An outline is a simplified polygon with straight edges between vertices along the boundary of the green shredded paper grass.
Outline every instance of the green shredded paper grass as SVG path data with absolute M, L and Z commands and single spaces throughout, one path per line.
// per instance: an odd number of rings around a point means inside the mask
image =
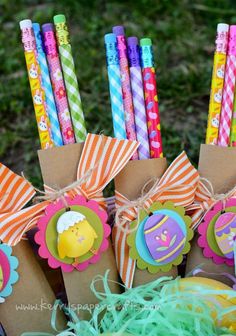
M 60 333 L 55 333 L 55 335 L 66 336 L 73 335 L 90 336 L 101 335 L 118 336 L 122 335 L 127 336 L 135 335 L 146 336 L 205 336 L 236 335 L 236 291 L 232 290 L 214 290 L 195 283 L 188 285 L 187 290 L 180 290 L 180 278 L 173 280 L 169 277 L 162 277 L 150 283 L 128 290 L 121 294 L 115 294 L 111 292 L 109 287 L 108 272 L 104 277 L 98 276 L 94 279 L 91 285 L 91 289 L 99 300 L 99 304 L 94 310 L 90 321 L 80 321 L 77 316 L 76 312 L 66 309 L 67 316 L 70 316 L 71 322 L 68 322 L 68 329 Z M 218 297 L 234 300 L 234 304 L 224 307 L 220 304 L 220 300 L 215 299 Z M 226 327 L 222 327 L 221 323 L 225 319 L 226 313 L 230 318 L 230 325 Z M 104 291 L 100 292 L 96 290 L 96 285 L 102 281 L 103 283 Z M 39 333 L 25 333 L 24 336 L 28 335 L 42 335 Z

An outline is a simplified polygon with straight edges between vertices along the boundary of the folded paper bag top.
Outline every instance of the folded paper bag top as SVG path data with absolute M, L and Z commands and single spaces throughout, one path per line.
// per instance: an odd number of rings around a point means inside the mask
M 138 143 L 127 140 L 122 140 L 114 139 L 110 137 L 88 134 L 85 144 L 75 144 L 66 146 L 59 148 L 53 148 L 46 151 L 41 150 L 38 152 L 43 180 L 48 189 L 65 188 L 70 184 L 79 179 L 90 169 L 92 170 L 91 174 L 85 182 L 75 189 L 75 193 L 82 195 L 90 201 L 95 201 L 104 207 L 104 200 L 102 193 L 104 188 L 124 167 L 138 146 Z M 97 300 L 90 290 L 90 284 L 94 276 L 98 274 L 103 274 L 107 269 L 111 269 L 109 277 L 117 282 L 118 278 L 114 256 L 110 243 L 108 249 L 104 254 L 96 265 L 90 265 L 85 271 L 68 273 L 63 272 L 63 276 L 69 302 L 82 305 L 92 304 L 96 304 Z M 118 292 L 118 285 L 113 284 L 113 291 Z
M 230 147 L 222 147 L 202 144 L 200 149 L 199 162 L 199 173 L 204 180 L 200 182 L 196 194 L 196 203 L 199 207 L 193 215 L 194 220 L 200 224 L 203 217 L 206 213 L 214 212 L 214 208 L 218 207 L 223 203 L 218 200 L 218 195 L 225 200 L 223 202 L 227 207 L 227 203 L 236 196 L 235 190 L 236 184 L 236 173 L 235 169 L 236 159 L 236 148 Z M 203 269 L 212 274 L 206 275 L 210 277 L 231 285 L 231 282 L 222 273 L 234 274 L 234 267 L 231 267 L 224 263 L 216 264 L 208 254 L 206 249 L 206 252 L 198 245 L 199 235 L 196 233 L 188 258 L 186 268 L 186 273 L 191 272 L 196 267 L 201 264 Z M 215 241 L 215 237 L 211 238 Z M 218 213 L 214 213 L 215 216 Z
M 125 174 L 120 173 L 115 180 L 116 192 L 116 201 L 118 208 L 116 219 L 119 221 L 119 217 L 123 218 L 123 222 L 127 225 L 127 229 L 129 229 L 129 223 L 139 217 L 140 208 L 147 210 L 155 202 L 161 202 L 172 201 L 176 207 L 181 206 L 187 207 L 193 203 L 197 186 L 199 179 L 199 175 L 196 169 L 192 165 L 183 151 L 179 156 L 170 166 L 165 172 L 166 164 L 165 159 L 145 160 L 146 164 L 138 174 L 141 178 L 137 180 L 137 184 L 140 188 L 135 190 L 134 182 L 135 176 L 135 172 L 130 169 L 130 175 L 126 178 Z M 128 233 L 116 224 L 113 230 L 113 241 L 115 246 L 116 258 L 118 269 L 123 282 L 128 288 L 132 287 L 132 284 L 136 285 L 144 283 L 154 279 L 155 275 L 151 276 L 148 272 L 144 271 L 139 272 L 136 268 L 136 262 L 130 256 L 130 250 L 127 244 Z M 153 181 L 153 177 L 158 178 L 154 181 L 153 187 L 144 196 L 140 206 L 140 192 L 143 186 L 148 182 L 150 177 L 152 177 L 151 182 Z M 152 165 L 151 176 L 148 168 L 149 161 Z M 130 162 L 125 168 L 126 172 L 131 166 Z M 174 274 L 172 270 L 172 275 L 177 275 L 177 269 Z M 131 188 L 129 188 L 129 181 L 131 181 Z M 157 276 L 161 275 L 160 271 Z M 133 180 L 130 179 L 133 175 Z

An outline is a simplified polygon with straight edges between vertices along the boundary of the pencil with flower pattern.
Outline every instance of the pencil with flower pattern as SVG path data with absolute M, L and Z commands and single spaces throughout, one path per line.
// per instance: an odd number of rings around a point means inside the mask
M 42 26 L 43 35 L 46 54 L 49 67 L 50 75 L 54 93 L 55 100 L 57 108 L 61 131 L 64 144 L 68 144 L 75 143 L 75 138 L 69 108 L 67 97 L 66 90 L 63 78 L 59 56 L 58 52 L 57 47 L 53 24 L 47 23 Z

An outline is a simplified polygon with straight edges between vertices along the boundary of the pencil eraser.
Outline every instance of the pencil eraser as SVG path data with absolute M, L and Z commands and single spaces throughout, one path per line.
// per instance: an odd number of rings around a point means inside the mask
M 105 43 L 116 43 L 116 35 L 112 33 L 109 33 L 105 35 L 104 38 Z
M 47 23 L 42 25 L 42 29 L 43 33 L 51 31 L 54 31 L 54 27 L 52 23 Z
M 24 19 L 26 20 L 23 20 L 19 22 L 20 28 L 21 29 L 32 28 L 32 21 L 28 19 Z
M 113 33 L 117 36 L 124 36 L 125 34 L 124 27 L 122 26 L 114 26 L 112 30 L 113 30 Z
M 138 39 L 139 38 L 132 36 L 134 37 L 129 37 L 127 38 L 127 42 L 128 46 L 137 46 L 139 44 Z
M 217 32 L 219 33 L 224 32 L 228 32 L 229 30 L 229 25 L 225 23 L 219 23 L 217 26 Z
M 39 23 L 33 23 L 32 25 L 34 32 L 40 32 L 40 27 Z
M 142 38 L 140 41 L 140 46 L 152 46 L 152 42 L 150 38 Z
M 53 19 L 55 24 L 60 23 L 65 23 L 66 22 L 66 18 L 65 15 L 61 14 L 57 14 L 59 15 L 55 15 Z

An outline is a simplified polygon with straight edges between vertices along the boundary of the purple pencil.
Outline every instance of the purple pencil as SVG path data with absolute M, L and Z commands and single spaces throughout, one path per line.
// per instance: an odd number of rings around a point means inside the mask
M 142 77 L 142 73 L 140 65 L 139 46 L 137 37 L 130 37 L 127 39 L 128 49 L 128 55 L 131 84 L 135 119 L 136 133 L 137 139 L 140 143 L 138 150 L 139 158 L 141 160 L 150 158 L 150 152 L 148 134 L 146 112 Z

